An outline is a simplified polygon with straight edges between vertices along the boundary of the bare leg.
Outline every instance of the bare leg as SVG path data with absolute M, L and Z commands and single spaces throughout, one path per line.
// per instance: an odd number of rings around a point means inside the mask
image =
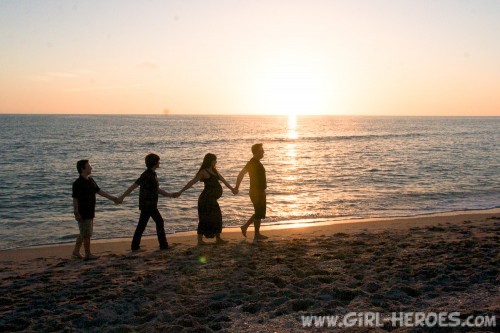
M 249 226 L 253 223 L 254 223 L 255 219 L 254 221 L 253 215 L 244 225 L 240 227 L 241 230 L 244 237 L 246 237 L 246 232 Z
M 203 241 L 203 235 L 201 234 L 196 235 L 198 236 L 198 245 L 205 245 L 208 244 Z
M 90 251 L 90 242 L 91 238 L 89 237 L 87 238 L 83 238 L 83 242 L 85 251 L 85 255 L 84 260 L 94 260 L 98 258 L 98 256 L 93 255 Z
M 83 242 L 83 237 L 82 239 L 81 235 L 78 235 L 72 255 L 75 258 L 83 258 L 83 257 L 80 253 L 81 246 Z
M 90 247 L 90 237 L 86 238 L 83 238 L 83 242 L 85 254 L 85 257 L 89 257 L 91 256 Z
M 220 245 L 222 244 L 226 244 L 228 241 L 221 239 L 220 234 L 219 232 L 217 235 L 216 233 L 216 244 Z
M 267 239 L 268 237 L 263 235 L 260 233 L 261 219 L 255 219 L 255 224 L 254 222 L 255 228 L 255 234 L 254 239 Z
M 255 219 L 254 222 L 255 220 L 254 224 L 255 228 L 255 233 L 256 235 L 260 233 L 260 231 L 261 219 Z

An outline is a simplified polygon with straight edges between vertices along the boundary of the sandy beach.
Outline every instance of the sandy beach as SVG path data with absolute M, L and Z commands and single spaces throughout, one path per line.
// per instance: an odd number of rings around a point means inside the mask
M 130 239 L 93 241 L 93 252 L 100 258 L 86 262 L 69 258 L 73 244 L 0 251 L 0 331 L 98 331 L 131 332 L 155 331 L 172 332 L 333 332 L 333 328 L 303 327 L 302 316 L 343 315 L 352 312 L 460 312 L 460 319 L 473 315 L 496 315 L 497 322 L 500 314 L 499 279 L 499 262 L 500 210 L 447 214 L 409 218 L 349 221 L 341 223 L 262 230 L 270 239 L 256 243 L 252 242 L 253 230 L 245 240 L 237 228 L 226 228 L 222 235 L 230 242 L 222 246 L 209 245 L 197 247 L 194 233 L 169 235 L 170 250 L 159 252 L 156 238 L 143 239 L 144 252 L 130 253 Z M 349 331 L 369 332 L 376 331 L 414 332 L 419 328 L 393 327 L 387 324 L 383 327 L 352 327 Z M 458 327 L 446 331 L 461 332 L 481 329 Z

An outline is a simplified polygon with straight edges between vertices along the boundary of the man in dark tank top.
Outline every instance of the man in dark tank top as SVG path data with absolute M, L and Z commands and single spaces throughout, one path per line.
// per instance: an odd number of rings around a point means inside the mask
M 249 173 L 250 181 L 250 186 L 249 195 L 254 207 L 255 214 L 241 227 L 242 234 L 246 237 L 246 232 L 249 226 L 253 223 L 255 228 L 255 233 L 254 240 L 260 240 L 268 238 L 261 234 L 260 231 L 261 220 L 266 217 L 266 191 L 267 185 L 265 168 L 260 161 L 264 155 L 263 145 L 259 143 L 252 146 L 252 150 L 253 156 L 241 171 L 238 176 L 235 188 L 236 192 L 239 188 L 240 184 L 246 173 Z

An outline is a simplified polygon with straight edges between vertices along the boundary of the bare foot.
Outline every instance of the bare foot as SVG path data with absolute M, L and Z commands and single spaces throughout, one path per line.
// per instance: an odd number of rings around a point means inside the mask
M 84 257 L 78 252 L 73 252 L 71 256 L 74 259 L 83 259 Z
M 242 233 L 245 238 L 246 236 L 246 234 L 247 228 L 246 228 L 243 226 L 240 227 Z
M 259 233 L 260 234 L 255 234 L 254 239 L 261 240 L 269 239 L 268 238 L 268 237 L 263 235 Z
M 228 241 L 221 239 L 217 239 L 216 244 L 219 245 L 227 244 L 228 242 Z
M 197 245 L 200 246 L 208 245 L 208 243 L 207 243 L 202 240 L 201 240 L 197 242 Z
M 138 247 L 140 248 L 130 250 L 134 253 L 138 253 L 145 252 L 146 250 L 142 248 Z
M 91 254 L 90 255 L 86 255 L 84 258 L 85 261 L 94 260 L 98 259 L 100 257 Z

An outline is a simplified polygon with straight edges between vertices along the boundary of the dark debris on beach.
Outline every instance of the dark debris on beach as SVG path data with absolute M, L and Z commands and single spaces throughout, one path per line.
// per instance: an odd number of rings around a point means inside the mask
M 79 331 L 131 332 L 153 331 L 168 332 L 323 332 L 327 329 L 303 328 L 300 321 L 302 315 L 328 315 L 367 311 L 387 313 L 405 311 L 459 311 L 464 316 L 472 314 L 499 315 L 499 222 L 489 221 L 469 221 L 460 225 L 442 225 L 431 227 L 418 227 L 403 231 L 365 232 L 351 235 L 340 233 L 331 236 L 311 237 L 273 238 L 261 243 L 233 242 L 223 246 L 190 247 L 179 244 L 169 251 L 145 252 L 138 255 L 119 255 L 108 253 L 92 263 L 72 260 L 49 259 L 36 263 L 40 269 L 15 275 L 14 263 L 2 263 L 0 295 L 0 332 Z M 396 328 L 385 326 L 377 331 L 419 331 L 414 328 Z M 453 332 L 466 332 L 461 328 L 454 328 Z M 372 331 L 360 327 L 357 331 Z

